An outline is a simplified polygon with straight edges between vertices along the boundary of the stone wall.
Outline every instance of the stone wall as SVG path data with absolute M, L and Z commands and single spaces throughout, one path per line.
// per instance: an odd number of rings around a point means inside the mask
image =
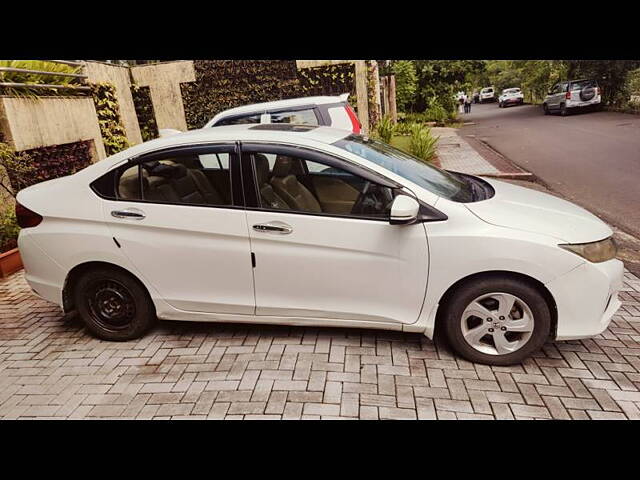
M 94 162 L 106 158 L 106 155 L 97 119 L 95 108 L 92 97 L 51 97 L 29 98 L 0 96 L 0 128 L 6 141 L 14 150 L 19 151 L 40 147 L 89 140 L 94 142 L 95 151 Z
M 131 83 L 130 72 L 128 67 L 99 62 L 89 61 L 85 63 L 84 73 L 87 75 L 89 83 L 110 83 L 115 87 L 120 115 L 127 139 L 131 145 L 139 144 L 143 141 L 135 110 L 134 104 L 131 91 Z
M 195 74 L 193 61 L 177 61 L 156 64 L 131 67 L 131 72 L 135 83 L 139 86 L 148 86 L 155 114 L 158 129 L 175 129 L 186 132 L 187 126 L 180 84 L 195 81 Z

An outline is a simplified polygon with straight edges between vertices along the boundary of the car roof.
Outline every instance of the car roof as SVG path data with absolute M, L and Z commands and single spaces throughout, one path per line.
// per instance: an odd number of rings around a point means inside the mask
M 206 124 L 204 128 L 208 128 L 213 124 L 226 117 L 252 113 L 255 113 L 284 108 L 289 108 L 307 105 L 318 105 L 335 103 L 346 102 L 349 94 L 346 93 L 339 96 L 323 96 L 303 97 L 252 104 L 233 108 L 221 112 L 216 115 Z
M 351 134 L 351 131 L 329 127 L 287 124 L 245 124 L 193 130 L 151 140 L 134 146 L 118 153 L 96 164 L 104 164 L 108 168 L 124 160 L 162 149 L 186 145 L 206 143 L 220 143 L 240 141 L 247 142 L 269 142 L 288 143 L 303 146 L 311 146 L 318 143 L 331 144 Z

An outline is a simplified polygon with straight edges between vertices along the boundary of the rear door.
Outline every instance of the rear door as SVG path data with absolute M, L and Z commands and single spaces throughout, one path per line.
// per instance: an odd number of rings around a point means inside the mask
M 123 253 L 136 268 L 139 275 L 157 290 L 163 299 L 176 309 L 194 312 L 244 314 L 254 314 L 253 275 L 246 217 L 243 205 L 239 167 L 234 144 L 172 149 L 137 159 L 133 164 L 126 165 L 114 172 L 115 196 L 104 201 L 104 217 Z

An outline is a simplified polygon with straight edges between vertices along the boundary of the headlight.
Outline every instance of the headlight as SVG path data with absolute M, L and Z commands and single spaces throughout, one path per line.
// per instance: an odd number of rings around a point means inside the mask
M 615 258 L 617 251 L 617 246 L 612 236 L 607 239 L 595 242 L 580 244 L 560 244 L 559 246 L 564 249 L 576 254 L 594 263 L 604 262 Z

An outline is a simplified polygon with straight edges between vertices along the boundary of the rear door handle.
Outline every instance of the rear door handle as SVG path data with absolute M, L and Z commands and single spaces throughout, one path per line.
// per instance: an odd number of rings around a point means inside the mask
M 136 208 L 128 208 L 123 210 L 115 210 L 111 212 L 111 215 L 116 218 L 128 219 L 135 220 L 143 220 L 146 216 L 143 211 Z
M 289 234 L 293 231 L 291 226 L 283 222 L 274 221 L 274 222 L 265 223 L 261 224 L 256 224 L 252 227 L 255 231 L 263 233 Z

